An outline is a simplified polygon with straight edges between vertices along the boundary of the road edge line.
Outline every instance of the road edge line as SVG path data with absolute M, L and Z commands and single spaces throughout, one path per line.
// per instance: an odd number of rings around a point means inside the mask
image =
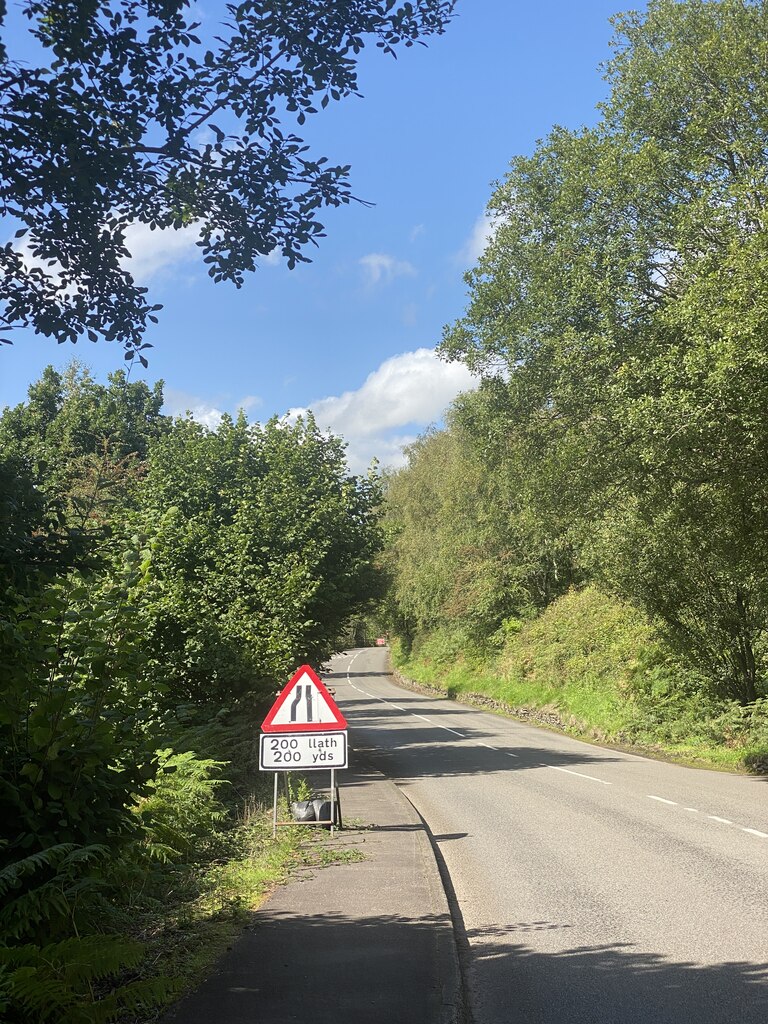
M 457 1024 L 473 1024 L 473 1016 L 469 999 L 467 975 L 471 954 L 465 924 L 454 886 L 444 857 L 429 825 L 406 792 L 393 782 L 398 791 L 411 807 L 421 823 L 430 845 L 437 868 L 451 920 L 456 971 L 459 981 L 458 987 L 459 995 L 457 1013 L 452 1019 Z

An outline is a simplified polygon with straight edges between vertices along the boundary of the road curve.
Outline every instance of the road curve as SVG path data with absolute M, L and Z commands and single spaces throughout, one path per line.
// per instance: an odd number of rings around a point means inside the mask
M 387 651 L 365 648 L 336 657 L 325 674 L 349 723 L 352 746 L 400 786 L 431 829 L 455 891 L 457 924 L 473 1024 L 731 1024 L 768 1023 L 768 780 L 685 768 L 595 746 L 442 699 L 429 698 L 397 687 L 387 673 Z

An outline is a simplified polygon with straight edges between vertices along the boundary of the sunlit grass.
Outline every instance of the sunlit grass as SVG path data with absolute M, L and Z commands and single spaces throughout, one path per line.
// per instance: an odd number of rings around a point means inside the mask
M 335 863 L 353 863 L 363 859 L 363 852 L 331 843 L 325 830 L 292 825 L 279 827 L 274 837 L 272 831 L 271 776 L 266 776 L 246 762 L 238 775 L 238 788 L 247 795 L 230 800 L 229 820 L 213 826 L 205 839 L 204 854 L 194 863 L 165 866 L 158 874 L 151 897 L 138 893 L 129 911 L 133 934 L 147 945 L 147 953 L 142 970 L 144 977 L 161 976 L 174 978 L 180 985 L 176 997 L 196 987 L 251 923 L 253 912 L 263 904 L 275 887 L 289 880 L 299 869 L 320 869 Z M 123 1019 L 120 1024 L 149 1024 L 160 1019 L 167 1008 L 166 1004 Z M 285 798 L 281 797 L 278 815 L 283 822 L 291 816 Z M 239 723 L 234 733 L 249 732 L 250 722 Z M 302 779 L 294 775 L 292 783 L 297 790 L 302 789 Z
M 393 662 L 406 679 L 476 703 L 489 699 L 502 707 L 489 708 L 512 714 L 518 708 L 525 718 L 585 739 L 632 748 L 657 756 L 725 770 L 768 770 L 768 702 L 749 710 L 709 695 L 702 680 L 694 678 L 677 663 L 639 612 L 592 588 L 568 594 L 552 604 L 542 615 L 507 629 L 503 646 L 479 651 L 456 636 L 438 632 L 419 638 L 408 653 L 396 640 L 392 646 Z

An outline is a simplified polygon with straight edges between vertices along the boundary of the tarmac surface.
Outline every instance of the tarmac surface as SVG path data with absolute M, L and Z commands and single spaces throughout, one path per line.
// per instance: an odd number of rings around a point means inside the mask
M 213 974 L 164 1018 L 165 1024 L 424 1024 L 458 1024 L 463 1015 L 459 966 L 450 912 L 429 835 L 418 814 L 394 784 L 375 771 L 358 769 L 339 773 L 344 827 L 326 842 L 340 850 L 358 849 L 365 856 L 362 861 L 334 864 L 298 875 L 277 890 L 255 914 L 252 925 L 219 963 Z

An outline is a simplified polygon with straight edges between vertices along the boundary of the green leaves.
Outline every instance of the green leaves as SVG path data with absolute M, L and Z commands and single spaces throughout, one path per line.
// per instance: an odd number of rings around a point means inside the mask
M 187 419 L 170 423 L 159 414 L 163 391 L 129 384 L 117 373 L 105 389 L 74 366 L 63 378 L 49 369 L 30 390 L 30 401 L 0 416 L 0 666 L 4 688 L 0 720 L 0 1008 L 10 1006 L 19 1022 L 113 1019 L 122 1008 L 168 995 L 162 982 L 138 982 L 94 998 L 91 983 L 133 965 L 137 949 L 117 937 L 86 934 L 104 927 L 97 895 L 121 856 L 146 867 L 152 857 L 175 864 L 194 861 L 224 814 L 218 793 L 221 762 L 191 753 L 156 752 L 158 734 L 169 729 L 185 736 L 192 721 L 226 717 L 222 707 L 241 695 L 253 707 L 300 662 L 318 663 L 335 649 L 346 620 L 375 596 L 379 490 L 376 481 L 347 475 L 343 442 L 320 432 L 313 420 L 255 425 L 225 417 L 215 433 Z
M 169 230 L 194 225 L 210 276 L 239 286 L 262 257 L 278 249 L 290 267 L 309 260 L 303 251 L 324 233 L 319 210 L 351 202 L 348 168 L 302 158 L 307 146 L 282 126 L 293 114 L 300 126 L 322 106 L 357 92 L 356 56 L 370 37 L 388 52 L 444 30 L 452 16 L 454 0 L 422 0 L 393 9 L 374 1 L 311 5 L 295 0 L 279 4 L 243 3 L 227 7 L 227 22 L 204 44 L 198 38 L 189 5 L 120 0 L 107 4 L 73 3 L 68 0 L 25 0 L 23 6 L 33 37 L 56 58 L 49 67 L 30 67 L 25 59 L 0 61 L 0 118 L 5 126 L 0 158 L 1 212 L 21 223 L 25 236 L 24 252 L 10 244 L 0 248 L 0 337 L 21 325 L 62 341 L 86 337 L 117 341 L 126 347 L 125 359 L 146 363 L 141 336 L 157 310 L 125 267 L 127 228 L 136 223 Z M 216 141 L 200 146 L 200 134 L 208 128 Z
M 157 529 L 151 581 L 144 608 L 150 619 L 146 641 L 154 671 L 170 682 L 170 700 L 209 700 L 271 687 L 301 660 L 318 661 L 329 655 L 347 617 L 374 596 L 376 575 L 370 564 L 379 544 L 376 484 L 347 476 L 343 448 L 337 439 L 324 437 L 312 422 L 289 425 L 275 421 L 250 427 L 244 419 L 236 423 L 226 419 L 213 434 L 190 421 L 177 421 L 172 432 L 153 451 L 139 516 L 148 529 Z
M 640 606 L 665 627 L 668 638 L 720 695 L 751 702 L 766 685 L 765 624 L 768 614 L 768 478 L 764 460 L 766 385 L 768 138 L 768 12 L 762 3 L 654 0 L 645 13 L 617 17 L 616 56 L 607 68 L 611 91 L 596 127 L 574 132 L 555 128 L 530 157 L 518 157 L 488 205 L 496 230 L 478 264 L 467 275 L 471 298 L 464 318 L 445 331 L 442 352 L 464 362 L 487 378 L 477 397 L 460 401 L 458 411 L 484 461 L 489 481 L 507 480 L 509 545 L 519 566 L 531 551 L 574 553 L 576 577 L 597 578 Z M 525 583 L 533 597 L 535 573 Z M 526 538 L 521 550 L 511 538 Z

